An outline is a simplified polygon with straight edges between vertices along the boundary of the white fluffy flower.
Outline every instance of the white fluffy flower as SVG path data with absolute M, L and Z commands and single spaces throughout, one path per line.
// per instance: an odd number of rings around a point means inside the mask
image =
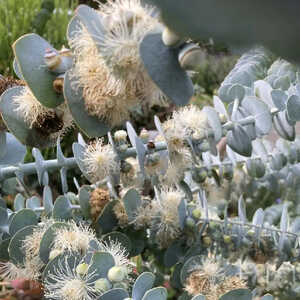
M 118 170 L 118 165 L 115 159 L 115 155 L 112 148 L 111 144 L 103 145 L 103 139 L 98 139 L 87 147 L 84 153 L 84 157 L 83 161 L 85 166 L 86 166 L 87 172 L 91 177 L 93 181 L 100 181 L 106 178 L 112 172 Z

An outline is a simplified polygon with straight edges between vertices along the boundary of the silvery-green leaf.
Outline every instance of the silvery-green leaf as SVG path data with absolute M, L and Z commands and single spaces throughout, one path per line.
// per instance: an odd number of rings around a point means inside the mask
M 229 97 L 233 100 L 231 101 L 237 100 L 242 101 L 245 95 L 245 90 L 243 86 L 239 84 L 236 84 L 232 85 L 228 92 Z
M 208 121 L 209 125 L 213 130 L 214 134 L 214 138 L 217 143 L 221 138 L 222 136 L 222 128 L 219 116 L 216 111 L 211 107 L 206 106 L 201 110 L 206 114 Z
M 140 46 L 140 55 L 147 71 L 153 81 L 169 99 L 177 105 L 186 105 L 190 100 L 193 94 L 193 85 L 191 80 L 186 73 L 181 67 L 178 61 L 179 48 L 171 48 L 164 45 L 160 34 L 150 34 L 145 37 Z
M 102 294 L 97 300 L 124 300 L 128 298 L 129 296 L 128 292 L 126 290 L 119 288 L 114 288 L 116 289 L 112 289 Z
M 227 111 L 223 103 L 220 99 L 219 97 L 214 95 L 213 98 L 214 107 L 216 111 L 220 114 L 221 114 L 225 115 L 227 119 L 229 119 Z
M 206 297 L 203 295 L 200 294 L 195 296 L 190 300 L 206 300 Z
M 107 124 L 95 116 L 90 116 L 85 107 L 84 100 L 82 92 L 83 92 L 81 87 L 76 87 L 76 81 L 79 79 L 70 75 L 73 70 L 69 70 L 65 75 L 64 84 L 64 95 L 69 108 L 74 120 L 78 126 L 87 136 L 92 137 L 97 137 L 105 135 L 109 130 L 109 128 Z
M 50 187 L 46 185 L 43 190 L 43 204 L 46 215 L 47 214 L 51 213 L 53 208 L 53 199 L 52 192 Z
M 20 80 L 24 80 L 23 76 L 20 70 L 20 68 L 16 59 L 17 58 L 14 58 L 13 63 L 13 69 L 15 73 Z
M 231 291 L 223 295 L 219 300 L 252 300 L 252 295 L 250 290 L 246 289 L 234 289 L 236 290 L 231 290 Z
M 271 94 L 273 90 L 271 86 L 267 81 L 263 80 L 258 80 L 254 82 L 255 97 L 256 96 L 261 100 L 269 106 L 269 108 L 273 108 L 274 107 L 274 103 Z
M 288 207 L 286 203 L 285 203 L 283 207 L 282 213 L 280 221 L 280 230 L 284 233 L 281 233 L 279 241 L 279 246 L 280 252 L 283 248 L 285 236 L 285 232 L 287 231 L 289 224 Z
M 235 125 L 233 129 L 227 133 L 227 145 L 233 150 L 239 154 L 245 156 L 251 156 L 252 152 L 252 146 L 251 141 L 247 133 L 243 127 L 239 125 Z
M 49 137 L 49 135 L 46 136 L 39 128 L 30 128 L 23 116 L 16 112 L 16 110 L 18 107 L 16 103 L 13 100 L 14 97 L 20 95 L 23 91 L 24 87 L 20 86 L 16 86 L 7 90 L 1 95 L 0 108 L 2 117 L 7 127 L 12 134 L 23 144 L 32 147 L 44 148 L 52 145 L 53 141 Z
M 261 299 L 262 300 L 274 300 L 274 297 L 272 295 L 268 294 L 264 295 Z
M 25 199 L 22 194 L 18 193 L 20 194 L 17 194 L 14 200 L 14 211 L 18 211 L 24 208 L 25 208 Z
M 245 203 L 242 196 L 239 198 L 238 205 L 238 215 L 240 219 L 243 223 L 246 223 L 247 221 L 246 210 Z
M 0 160 L 4 157 L 7 152 L 6 138 L 6 134 L 5 131 L 0 131 Z
M 67 220 L 71 218 L 72 216 L 72 211 L 70 202 L 68 198 L 64 196 L 60 196 L 55 200 L 54 205 L 52 212 L 52 216 L 54 219 L 61 220 Z
M 79 202 L 81 210 L 81 212 L 85 219 L 90 219 L 91 217 L 91 213 L 90 194 L 90 190 L 89 186 L 81 186 L 79 190 Z
M 300 24 L 297 13 L 299 11 L 300 5 L 297 1 L 292 1 L 284 4 L 281 0 L 267 0 L 263 2 L 259 0 L 254 0 L 247 2 L 240 2 L 236 0 L 223 1 L 215 0 L 207 0 L 203 1 L 193 0 L 189 1 L 189 6 L 184 2 L 168 0 L 149 0 L 147 1 L 161 9 L 161 16 L 167 26 L 182 37 L 189 37 L 196 40 L 213 38 L 215 41 L 224 42 L 238 48 L 261 44 L 282 57 L 289 60 L 299 62 L 299 48 L 297 45 Z M 215 19 L 218 20 L 217 24 L 211 21 Z M 269 13 L 272 6 L 272 14 Z
M 76 15 L 84 25 L 87 30 L 99 49 L 101 49 L 101 45 L 103 44 L 103 37 L 106 31 L 102 24 L 101 16 L 100 12 L 86 5 L 79 5 L 76 9 Z
M 157 288 L 153 288 L 147 291 L 143 297 L 142 300 L 166 300 L 168 295 L 167 292 L 167 290 L 163 287 L 155 287 Z
M 32 225 L 36 225 L 38 222 L 38 218 L 36 214 L 30 209 L 23 209 L 19 211 L 12 217 L 11 223 L 10 221 L 9 231 L 10 235 L 14 235 L 17 231 L 25 227 L 26 226 Z
M 135 144 L 137 156 L 139 166 L 141 173 L 141 174 L 145 175 L 145 167 L 144 165 L 146 152 L 146 148 L 143 143 L 141 139 L 139 137 L 135 137 Z
M 124 205 L 129 222 L 133 221 L 137 216 L 137 211 L 139 207 L 140 207 L 142 203 L 140 195 L 137 190 L 133 189 L 129 189 L 126 193 L 123 198 Z
M 295 121 L 295 122 L 300 121 L 300 97 L 296 95 L 292 95 L 287 101 L 286 107 L 287 109 L 287 113 L 290 120 Z
M 13 48 L 19 69 L 26 83 L 37 100 L 46 107 L 53 108 L 63 103 L 64 99 L 62 95 L 56 93 L 53 87 L 53 82 L 57 75 L 50 72 L 46 66 L 44 60 L 44 56 L 48 48 L 55 52 L 57 51 L 45 40 L 37 34 L 32 33 L 21 36 L 13 45 Z
M 151 289 L 152 288 L 154 283 L 155 277 L 152 273 L 148 272 L 144 272 L 137 278 L 133 286 L 132 296 L 134 300 L 142 300 L 143 297 L 147 290 Z
M 263 209 L 259 208 L 254 214 L 252 221 L 252 223 L 253 225 L 262 226 L 264 221 L 264 213 Z M 257 238 L 259 237 L 261 230 L 261 228 L 255 228 L 255 233 Z
M 272 100 L 276 107 L 281 111 L 283 111 L 286 107 L 286 101 L 287 103 L 288 96 L 284 91 L 280 90 L 272 90 L 271 92 Z
M 93 273 L 95 274 L 93 280 L 95 279 L 96 280 L 100 278 L 106 278 L 108 273 L 109 269 L 115 266 L 115 262 L 114 258 L 111 254 L 107 252 L 103 252 L 99 251 L 100 252 L 95 252 L 93 256 L 90 264 L 88 270 L 88 274 L 92 274 Z
M 259 100 L 255 97 L 245 97 L 242 102 L 242 106 L 255 118 L 255 125 L 256 131 L 258 134 L 265 135 L 269 133 L 272 127 L 272 117 L 268 107 L 265 103 Z
M 281 137 L 285 139 L 290 141 L 294 141 L 295 137 L 295 127 L 290 125 L 286 117 L 286 115 L 285 111 L 280 111 L 280 112 L 273 116 L 273 122 L 274 128 L 279 135 Z
M 8 248 L 8 250 L 11 262 L 19 266 L 24 266 L 25 262 L 25 254 L 26 256 L 25 250 L 23 246 L 23 243 L 27 236 L 32 235 L 33 231 L 36 227 L 37 226 L 31 225 L 30 225 L 23 228 L 22 228 L 15 233 L 10 241 Z
M 87 173 L 87 169 L 84 163 L 84 159 L 85 147 L 78 143 L 73 143 L 72 148 L 74 156 L 76 160 L 76 162 L 79 168 L 82 173 L 90 182 L 92 181 L 91 176 Z
M 15 136 L 10 133 L 6 133 L 6 149 L 8 150 L 0 160 L 0 165 L 14 165 L 23 162 L 24 159 L 26 154 L 26 147 L 19 142 L 15 137 Z
M 47 263 L 49 259 L 49 255 L 51 251 L 52 245 L 53 247 L 53 242 L 56 236 L 58 230 L 63 229 L 68 229 L 70 225 L 67 223 L 59 222 L 55 222 L 57 223 L 52 224 L 45 232 L 40 242 L 39 255 L 40 259 L 45 263 Z
M 287 76 L 281 76 L 277 78 L 273 83 L 274 88 L 277 89 L 288 90 L 291 84 L 290 78 Z
M 80 21 L 81 23 L 81 21 L 79 17 L 75 15 L 75 16 L 72 17 L 68 25 L 67 30 L 67 37 L 70 42 L 76 35 L 81 27 Z

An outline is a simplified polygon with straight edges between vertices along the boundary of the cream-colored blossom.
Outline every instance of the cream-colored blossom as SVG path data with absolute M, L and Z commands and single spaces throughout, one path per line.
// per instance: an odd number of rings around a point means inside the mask
M 85 254 L 89 247 L 90 241 L 96 239 L 94 232 L 88 227 L 81 224 L 77 225 L 75 222 L 71 221 L 67 223 L 68 226 L 64 228 L 58 228 L 55 233 L 55 238 L 54 238 L 52 250 L 56 250 L 73 252 L 77 252 Z
M 76 88 L 81 87 L 83 90 L 83 97 L 85 102 L 85 106 L 89 114 L 96 116 L 111 126 L 115 126 L 120 124 L 129 118 L 130 111 L 133 107 L 146 101 L 149 103 L 160 102 L 164 101 L 164 97 L 161 92 L 152 81 L 144 68 L 139 52 L 139 46 L 144 37 L 158 26 L 158 21 L 152 17 L 153 8 L 141 5 L 140 0 L 123 0 L 113 1 L 109 0 L 104 4 L 100 3 L 99 16 L 106 30 L 105 35 L 101 36 L 100 33 L 96 44 L 83 25 L 69 43 L 74 50 L 75 63 L 72 76 L 76 79 Z
M 115 171 L 119 168 L 118 164 L 115 159 L 115 155 L 112 148 L 111 144 L 104 145 L 103 139 L 98 139 L 86 147 L 84 154 L 83 162 L 86 168 L 87 173 L 93 181 L 101 181 L 111 174 L 110 173 Z
M 128 258 L 129 253 L 127 251 L 121 244 L 115 241 L 111 240 L 108 242 L 100 242 L 100 247 L 103 249 L 101 250 L 109 253 L 113 256 L 115 263 L 116 266 L 123 266 L 128 267 L 130 266 L 130 262 Z
M 178 210 L 179 205 L 184 195 L 180 190 L 170 188 L 166 187 L 163 187 L 157 200 L 152 202 L 151 217 L 153 222 L 152 229 L 155 231 L 157 243 L 163 248 L 169 245 L 174 239 L 178 238 L 181 233 Z
M 34 128 L 46 136 L 51 138 L 54 142 L 60 136 L 73 126 L 73 119 L 71 114 L 66 104 L 64 103 L 60 105 L 55 109 L 51 109 L 44 106 L 36 99 L 28 87 L 24 87 L 19 95 L 13 97 L 13 102 L 16 107 L 15 109 L 16 113 L 20 115 L 25 121 L 30 128 Z
M 53 273 L 49 273 L 46 278 L 44 286 L 45 292 L 45 297 L 50 299 L 61 300 L 90 300 L 95 299 L 100 294 L 96 290 L 94 286 L 95 282 L 95 273 L 86 273 L 84 276 L 76 272 L 76 266 L 70 266 L 66 258 L 65 262 L 59 261 L 58 266 Z

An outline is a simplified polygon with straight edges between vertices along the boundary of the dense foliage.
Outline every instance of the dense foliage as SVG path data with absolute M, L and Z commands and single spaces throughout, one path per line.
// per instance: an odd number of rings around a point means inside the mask
M 299 297 L 300 263 L 299 228 L 299 182 L 300 142 L 296 137 L 295 125 L 300 119 L 300 87 L 298 67 L 276 56 L 263 47 L 252 48 L 241 57 L 226 77 L 213 97 L 212 105 L 201 108 L 189 103 L 198 92 L 191 79 L 205 60 L 203 49 L 189 38 L 180 36 L 162 22 L 157 8 L 143 4 L 138 0 L 117 0 L 99 4 L 98 11 L 83 4 L 77 8 L 67 27 L 68 48 L 59 49 L 36 33 L 23 35 L 14 42 L 14 71 L 19 80 L 0 76 L 0 109 L 2 118 L 0 136 L 0 176 L 2 197 L 14 177 L 18 191 L 11 205 L 0 198 L 0 274 L 10 288 L 2 292 L 6 300 L 27 295 L 29 299 L 98 300 L 110 299 L 159 300 L 169 299 L 216 300 L 286 299 Z M 76 126 L 81 132 L 72 147 L 73 155 L 66 158 L 61 147 L 61 140 L 66 132 Z M 136 120 L 147 119 L 162 108 L 166 114 L 153 117 L 153 130 L 136 127 Z M 34 173 L 41 188 L 41 194 L 32 195 L 26 179 Z M 85 178 L 72 178 L 77 191 L 71 191 L 67 173 L 74 169 Z M 51 189 L 53 173 L 59 171 L 61 195 L 56 195 L 57 189 Z M 41 149 L 55 146 L 56 159 L 44 159 Z M 34 162 L 24 163 L 26 146 L 32 147 Z M 273 131 L 280 137 L 274 142 L 267 138 Z

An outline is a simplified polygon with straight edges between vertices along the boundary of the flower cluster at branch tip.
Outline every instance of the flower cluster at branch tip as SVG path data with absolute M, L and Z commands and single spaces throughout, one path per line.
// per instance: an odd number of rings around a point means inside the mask
M 119 168 L 119 166 L 115 159 L 115 155 L 112 148 L 110 144 L 105 145 L 103 139 L 98 139 L 94 142 L 93 142 L 86 147 L 84 154 L 83 162 L 86 168 L 88 174 L 94 182 L 99 181 L 104 179 Z
M 72 74 L 75 79 L 77 88 L 80 87 L 83 89 L 83 96 L 86 108 L 89 114 L 96 116 L 111 126 L 115 126 L 120 124 L 129 118 L 130 110 L 137 105 L 144 103 L 151 106 L 152 104 L 163 103 L 165 98 L 160 91 L 152 81 L 144 68 L 139 52 L 139 46 L 145 35 L 159 27 L 158 21 L 152 16 L 153 8 L 141 5 L 140 0 L 127 0 L 113 1 L 109 0 L 105 4 L 99 3 L 99 20 L 104 26 L 104 34 L 99 27 L 99 35 L 96 33 L 97 43 L 83 25 L 75 36 L 70 42 L 71 46 L 74 50 L 75 64 Z

